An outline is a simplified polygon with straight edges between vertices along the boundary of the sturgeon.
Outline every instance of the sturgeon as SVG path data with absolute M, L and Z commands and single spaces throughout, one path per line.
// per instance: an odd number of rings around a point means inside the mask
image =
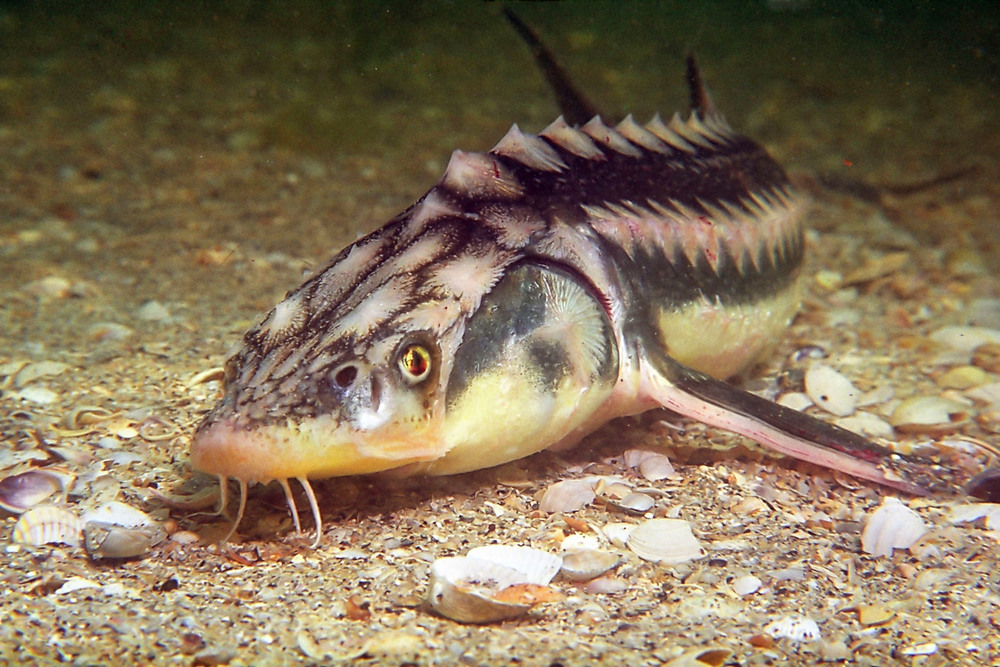
M 489 152 L 454 152 L 442 178 L 410 208 L 346 248 L 291 293 L 244 335 L 241 349 L 226 363 L 224 397 L 195 431 L 190 453 L 193 468 L 218 476 L 223 489 L 234 478 L 241 488 L 235 530 L 245 510 L 248 483 L 280 482 L 298 530 L 302 530 L 288 480 L 301 482 L 314 517 L 317 543 L 322 533 L 321 516 L 309 480 L 392 470 L 397 474 L 449 475 L 494 466 L 552 447 L 569 446 L 611 419 L 660 408 L 746 436 L 775 451 L 916 495 L 925 490 L 884 467 L 892 452 L 860 436 L 740 390 L 722 380 L 744 372 L 769 351 L 798 308 L 805 204 L 778 163 L 758 144 L 733 130 L 716 110 L 690 57 L 691 114 L 639 124 L 630 116 L 611 127 L 597 115 L 584 122 L 567 122 L 562 115 L 536 135 L 514 126 Z M 526 36 L 540 62 L 551 58 L 529 30 Z M 590 108 L 570 90 L 569 113 Z

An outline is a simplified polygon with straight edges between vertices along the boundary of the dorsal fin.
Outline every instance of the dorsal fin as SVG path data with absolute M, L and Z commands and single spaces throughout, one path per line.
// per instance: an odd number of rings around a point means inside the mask
M 503 13 L 529 47 L 533 57 L 555 93 L 557 103 L 566 121 L 571 125 L 577 126 L 582 125 L 598 114 L 596 109 L 574 86 L 565 72 L 556 61 L 554 57 L 535 32 L 507 7 L 503 7 Z
M 690 110 L 703 119 L 717 115 L 717 110 L 710 94 L 702 79 L 699 68 L 695 59 L 693 52 L 688 52 L 686 59 L 686 76 L 689 88 L 690 100 Z

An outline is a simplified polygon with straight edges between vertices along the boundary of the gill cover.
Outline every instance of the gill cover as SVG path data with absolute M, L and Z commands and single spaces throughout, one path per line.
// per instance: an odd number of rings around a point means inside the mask
M 448 455 L 418 468 L 429 474 L 449 474 L 488 467 L 526 456 L 550 446 L 587 421 L 612 392 L 618 377 L 618 347 L 606 309 L 579 277 L 554 266 L 525 262 L 509 269 L 470 319 L 455 354 L 446 389 L 446 404 L 441 432 Z

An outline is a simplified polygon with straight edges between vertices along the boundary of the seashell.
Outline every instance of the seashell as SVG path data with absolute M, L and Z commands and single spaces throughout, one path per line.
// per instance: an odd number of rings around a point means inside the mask
M 930 334 L 929 338 L 933 341 L 951 348 L 972 353 L 975 348 L 987 343 L 1000 343 L 1000 330 L 976 326 L 946 326 Z
M 965 390 L 985 384 L 989 381 L 990 375 L 984 370 L 976 366 L 962 365 L 950 369 L 936 379 L 938 385 L 945 388 L 951 388 L 961 390 Z
M 538 550 L 502 545 L 492 545 L 473 549 L 466 557 L 448 557 L 435 560 L 431 567 L 427 599 L 431 607 L 444 617 L 464 623 L 488 623 L 515 618 L 524 614 L 535 604 L 562 598 L 547 586 L 561 565 L 561 558 Z
M 624 580 L 620 578 L 611 576 L 602 576 L 584 583 L 580 584 L 580 589 L 588 593 L 605 595 L 621 593 L 628 589 L 628 583 Z
M 666 663 L 663 667 L 722 667 L 732 652 L 722 648 L 702 648 L 688 651 Z
M 539 502 L 539 510 L 550 513 L 559 512 L 573 512 L 581 509 L 591 503 L 597 497 L 594 489 L 596 482 L 594 478 L 560 481 L 548 487 L 544 492 Z
M 145 513 L 122 502 L 111 501 L 83 514 L 84 547 L 93 560 L 105 558 L 130 558 L 143 555 L 166 538 L 166 531 Z
M 143 555 L 166 538 L 166 532 L 157 526 L 150 526 L 133 528 L 97 521 L 86 521 L 83 527 L 84 547 L 93 560 L 108 558 L 131 558 Z
M 16 543 L 38 546 L 49 544 L 65 544 L 71 546 L 78 546 L 81 542 L 83 522 L 76 514 L 64 508 L 47 505 L 42 505 L 29 510 L 23 513 L 15 525 L 12 534 L 12 541 Z
M 811 642 L 821 639 L 821 632 L 816 622 L 811 619 L 804 617 L 787 616 L 768 624 L 763 628 L 764 633 L 777 639 L 788 639 L 795 642 Z
M 623 548 L 627 545 L 629 537 L 636 526 L 635 524 L 625 523 L 610 523 L 601 528 L 601 532 L 604 536 L 612 545 Z
M 38 379 L 62 374 L 72 368 L 69 364 L 52 361 L 41 361 L 27 364 L 18 371 L 14 378 L 14 387 L 21 388 Z
M 22 513 L 40 504 L 57 493 L 61 494 L 64 499 L 75 478 L 70 472 L 49 468 L 37 468 L 3 478 L 0 482 L 0 508 L 16 514 Z
M 910 549 L 927 531 L 927 527 L 918 514 L 894 497 L 887 497 L 882 505 L 869 516 L 862 533 L 861 540 L 863 551 L 874 556 L 891 556 L 894 549 Z
M 778 404 L 798 411 L 802 411 L 813 405 L 812 399 L 806 394 L 802 392 L 788 392 L 779 396 L 776 401 Z
M 655 501 L 652 497 L 644 493 L 638 492 L 634 492 L 627 495 L 619 501 L 612 503 L 617 507 L 622 510 L 632 514 L 641 515 L 653 508 Z
M 636 468 L 647 481 L 659 481 L 675 474 L 675 470 L 667 456 L 653 450 L 631 449 L 624 452 L 623 459 L 626 466 L 630 468 Z
M 830 366 L 823 364 L 814 364 L 807 371 L 804 379 L 806 393 L 818 407 L 839 417 L 845 417 L 851 415 L 856 408 L 860 394 L 848 378 Z
M 673 475 L 677 472 L 667 456 L 661 454 L 657 454 L 643 460 L 638 467 L 640 474 L 648 481 L 653 482 L 663 480 Z
M 917 433 L 936 434 L 951 431 L 962 425 L 969 417 L 969 407 L 956 401 L 936 396 L 910 397 L 901 402 L 892 413 L 890 420 L 891 425 L 901 431 L 909 433 Z
M 85 522 L 97 522 L 132 528 L 138 528 L 152 526 L 157 524 L 149 515 L 125 503 L 117 501 L 112 501 L 103 504 L 96 509 L 85 512 L 82 517 Z
M 758 591 L 762 585 L 762 580 L 754 575 L 745 575 L 734 580 L 731 585 L 733 589 L 738 595 L 743 596 L 749 595 Z
M 470 549 L 466 558 L 480 560 L 498 564 L 516 570 L 524 575 L 523 581 L 528 583 L 543 584 L 548 584 L 560 570 L 561 564 L 561 557 L 540 550 L 527 547 L 504 545 L 489 545 Z
M 873 414 L 865 412 L 858 412 L 850 416 L 839 418 L 834 421 L 836 425 L 860 435 L 867 436 L 873 438 L 890 438 L 894 436 L 894 431 L 891 425 L 884 420 Z
M 618 555 L 604 551 L 587 549 L 568 553 L 563 556 L 560 572 L 562 576 L 572 581 L 588 581 L 604 575 L 617 566 L 620 560 Z
M 668 564 L 678 564 L 704 557 L 706 553 L 692 533 L 689 522 L 678 519 L 657 518 L 646 521 L 635 527 L 628 536 L 627 545 L 630 550 L 644 560 L 652 562 Z
M 992 503 L 1000 502 L 1000 468 L 993 467 L 987 469 L 976 475 L 966 483 L 964 489 L 967 494 L 978 499 Z

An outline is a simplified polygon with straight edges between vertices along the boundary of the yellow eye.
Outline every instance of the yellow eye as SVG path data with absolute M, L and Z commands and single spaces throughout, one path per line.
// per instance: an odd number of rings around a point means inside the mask
M 402 351 L 397 362 L 400 370 L 409 383 L 414 384 L 421 382 L 429 377 L 432 366 L 431 353 L 427 348 L 419 344 L 409 344 Z

